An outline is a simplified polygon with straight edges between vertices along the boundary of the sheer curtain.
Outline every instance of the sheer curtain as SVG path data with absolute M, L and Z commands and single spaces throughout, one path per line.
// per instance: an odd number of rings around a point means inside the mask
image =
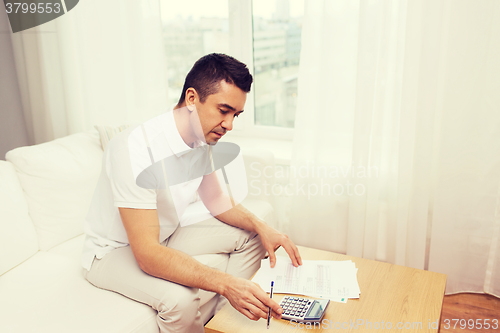
M 307 1 L 303 28 L 298 100 L 289 193 L 290 212 L 286 229 L 296 243 L 448 274 L 447 293 L 464 291 L 483 292 L 500 295 L 500 93 L 500 3 L 496 1 L 399 1 Z
M 103 1 L 88 0 L 80 1 L 76 7 L 59 18 L 37 27 L 12 35 L 24 111 L 30 140 L 36 144 L 88 129 L 95 125 L 116 125 L 141 121 L 165 111 L 167 104 L 167 86 L 159 5 L 158 0 L 109 0 Z

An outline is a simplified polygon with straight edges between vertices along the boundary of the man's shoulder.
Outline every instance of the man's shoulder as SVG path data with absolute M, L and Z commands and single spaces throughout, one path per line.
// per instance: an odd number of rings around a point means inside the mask
M 109 142 L 105 155 L 106 161 L 111 171 L 117 168 L 123 169 L 125 166 L 130 168 L 133 175 L 136 179 L 141 172 L 153 164 L 153 157 L 150 144 L 156 141 L 156 138 L 162 134 L 165 128 L 164 124 L 166 116 L 164 113 L 158 116 L 140 124 L 132 126 L 118 135 L 114 139 Z M 166 148 L 164 144 L 162 147 Z

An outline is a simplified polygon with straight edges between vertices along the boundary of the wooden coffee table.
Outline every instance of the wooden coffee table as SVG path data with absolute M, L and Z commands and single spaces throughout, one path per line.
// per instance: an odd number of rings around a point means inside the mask
M 358 281 L 361 292 L 360 299 L 349 299 L 346 304 L 331 301 L 323 318 L 321 326 L 314 329 L 310 326 L 272 318 L 269 331 L 266 329 L 267 323 L 264 319 L 253 321 L 236 311 L 230 304 L 226 304 L 205 326 L 205 333 L 229 332 L 234 333 L 276 332 L 295 332 L 300 329 L 308 331 L 327 332 L 338 330 L 345 332 L 354 332 L 377 331 L 390 329 L 396 332 L 438 332 L 447 275 L 360 258 L 298 246 L 302 259 L 313 260 L 352 260 L 358 269 Z M 276 294 L 272 297 L 278 302 L 286 295 Z M 281 256 L 287 256 L 286 252 L 281 249 L 276 253 Z

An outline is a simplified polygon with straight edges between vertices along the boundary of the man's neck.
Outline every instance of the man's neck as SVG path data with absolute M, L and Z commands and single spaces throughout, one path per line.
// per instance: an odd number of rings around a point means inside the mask
M 173 111 L 174 118 L 177 129 L 180 135 L 183 140 L 189 147 L 193 148 L 194 144 L 197 140 L 196 136 L 193 131 L 190 122 L 190 116 L 189 112 L 185 106 L 181 106 L 177 105 Z

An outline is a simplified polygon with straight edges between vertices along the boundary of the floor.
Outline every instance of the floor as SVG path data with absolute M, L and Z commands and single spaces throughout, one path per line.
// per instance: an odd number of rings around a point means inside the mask
M 500 332 L 500 298 L 491 295 L 467 293 L 461 293 L 444 297 L 440 333 L 455 333 L 476 332 Z M 490 325 L 490 329 L 485 329 L 485 323 Z

